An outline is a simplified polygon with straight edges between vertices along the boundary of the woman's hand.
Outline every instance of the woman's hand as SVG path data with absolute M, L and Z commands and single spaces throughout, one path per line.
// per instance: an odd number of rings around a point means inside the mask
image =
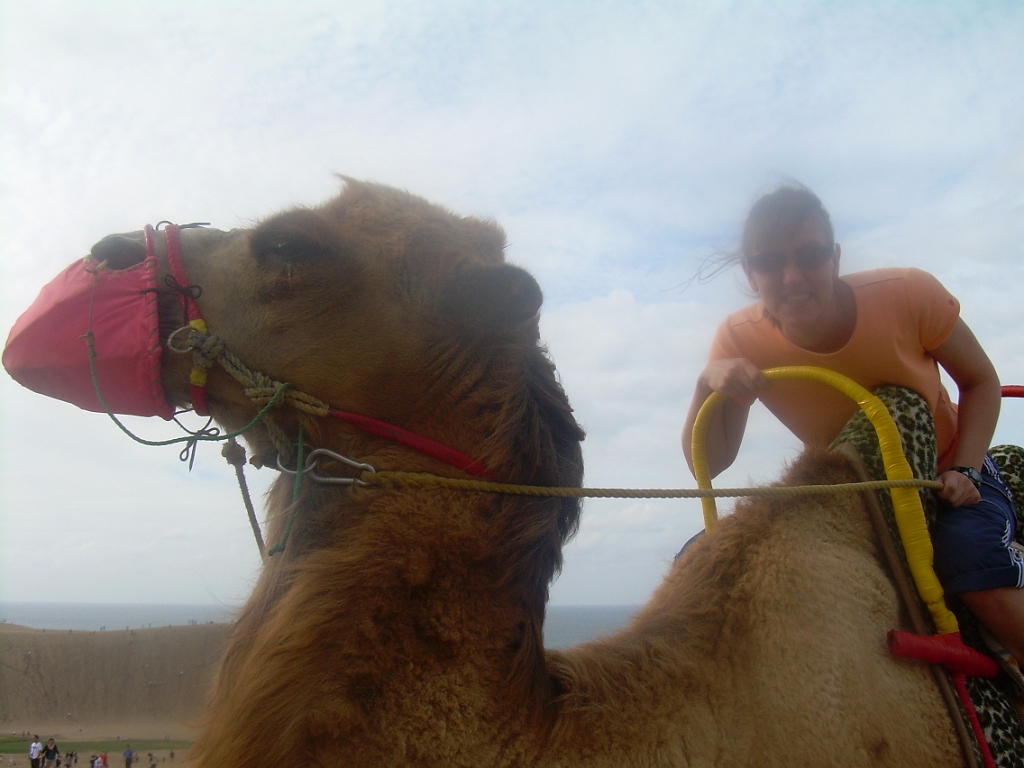
M 708 427 L 705 451 L 710 474 L 713 478 L 734 462 L 744 434 L 749 409 L 760 393 L 770 389 L 770 383 L 750 360 L 742 358 L 715 360 L 707 366 L 698 378 L 693 399 L 684 426 L 682 437 L 682 446 L 689 469 L 693 472 L 692 441 L 692 429 L 698 413 L 708 395 L 712 392 L 718 392 L 728 398 L 721 406 L 712 413 Z
M 750 407 L 760 394 L 769 390 L 771 384 L 756 365 L 746 358 L 731 358 L 714 361 L 705 368 L 698 379 L 698 390 L 702 384 L 712 391 L 718 392 L 745 407 Z
M 949 470 L 939 475 L 938 480 L 943 483 L 943 487 L 939 493 L 939 497 L 954 508 L 973 505 L 980 502 L 981 496 L 979 491 L 968 477 L 956 470 Z

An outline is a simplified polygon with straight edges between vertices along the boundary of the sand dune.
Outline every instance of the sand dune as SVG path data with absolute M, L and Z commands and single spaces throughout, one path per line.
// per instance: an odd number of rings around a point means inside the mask
M 0 623 L 0 731 L 60 734 L 65 738 L 101 738 L 110 737 L 191 739 L 191 725 L 200 716 L 231 624 L 205 625 L 100 632 L 41 630 Z

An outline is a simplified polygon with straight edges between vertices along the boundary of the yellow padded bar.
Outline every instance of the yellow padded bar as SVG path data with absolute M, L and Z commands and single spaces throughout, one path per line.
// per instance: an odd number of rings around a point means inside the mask
M 940 635 L 958 631 L 957 620 L 944 603 L 943 590 L 933 569 L 933 549 L 918 492 L 913 488 L 891 488 L 891 494 L 895 517 L 912 575 L 919 593 L 929 610 Z M 876 430 L 886 475 L 889 480 L 913 478 L 912 471 L 903 453 L 901 439 L 895 424 L 881 400 L 849 378 L 835 372 L 811 366 L 790 366 L 767 369 L 762 372 L 768 380 L 799 379 L 815 380 L 833 387 L 857 402 Z M 711 416 L 723 398 L 720 393 L 712 393 L 701 406 L 692 430 L 692 456 L 698 488 L 710 489 L 712 485 L 706 458 L 705 445 Z M 717 524 L 717 508 L 714 498 L 704 498 L 702 502 L 706 530 L 710 532 Z
M 205 387 L 208 380 L 208 370 L 194 365 L 190 373 L 190 383 L 192 386 Z M 209 333 L 207 325 L 203 318 L 195 318 L 187 324 L 204 335 Z

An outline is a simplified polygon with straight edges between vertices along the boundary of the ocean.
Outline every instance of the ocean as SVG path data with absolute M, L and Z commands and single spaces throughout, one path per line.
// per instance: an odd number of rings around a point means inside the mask
M 228 622 L 233 619 L 237 607 L 217 605 L 59 603 L 0 602 L 0 622 L 21 625 L 40 629 L 96 631 Z M 545 646 L 551 648 L 566 648 L 615 631 L 626 624 L 640 606 L 564 606 L 548 605 L 545 629 Z

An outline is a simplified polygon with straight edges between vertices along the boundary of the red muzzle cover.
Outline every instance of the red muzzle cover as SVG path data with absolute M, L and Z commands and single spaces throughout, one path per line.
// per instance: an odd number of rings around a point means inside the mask
M 86 334 L 91 328 L 95 341 L 97 378 L 104 400 L 115 414 L 172 417 L 173 409 L 165 399 L 160 377 L 161 353 L 157 291 L 157 260 L 151 256 L 124 270 L 110 270 L 90 257 L 72 264 L 41 290 L 38 298 L 13 326 L 2 356 L 3 366 L 16 381 L 33 391 L 71 403 L 89 411 L 105 411 L 95 393 Z

